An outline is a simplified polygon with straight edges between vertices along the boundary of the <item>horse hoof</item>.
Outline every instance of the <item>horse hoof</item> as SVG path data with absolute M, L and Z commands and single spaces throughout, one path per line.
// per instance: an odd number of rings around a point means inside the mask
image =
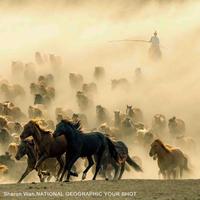
M 74 172 L 70 172 L 70 176 L 71 175 L 75 177 L 78 177 L 78 173 Z
M 86 175 L 87 174 L 83 173 L 82 178 L 82 180 L 85 180 L 86 179 Z
M 66 183 L 67 183 L 70 181 L 68 180 L 63 181 Z
M 78 177 L 78 173 L 75 172 L 74 175 L 76 177 Z

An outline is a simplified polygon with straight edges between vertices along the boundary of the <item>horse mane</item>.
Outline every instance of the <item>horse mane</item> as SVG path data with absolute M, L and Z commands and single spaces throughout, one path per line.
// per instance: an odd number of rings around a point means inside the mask
M 117 140 L 117 138 L 116 137 L 109 134 L 108 133 L 100 132 L 103 133 L 104 136 L 108 138 L 113 142 L 116 142 Z
M 156 139 L 155 142 L 159 144 L 166 152 L 170 153 L 171 151 L 171 149 L 169 145 L 165 145 L 160 139 Z
M 74 122 L 70 120 L 66 119 L 62 119 L 61 121 L 66 124 L 68 124 L 71 128 L 80 132 L 82 132 L 82 128 L 80 120 L 79 120 L 76 122 Z
M 40 123 L 40 120 L 31 120 L 30 122 L 34 124 L 43 134 L 51 134 L 51 131 L 49 130 L 45 130 L 45 128 L 44 127 L 40 127 L 42 126 L 38 123 Z

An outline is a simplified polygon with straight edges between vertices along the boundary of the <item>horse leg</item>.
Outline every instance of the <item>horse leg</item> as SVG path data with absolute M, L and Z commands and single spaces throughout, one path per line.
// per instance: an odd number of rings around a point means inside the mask
M 160 170 L 161 175 L 162 173 L 163 179 L 166 179 L 166 173 L 167 172 L 163 171 Z
M 45 179 L 42 173 L 41 172 L 40 168 L 38 171 L 38 176 L 40 180 L 40 182 L 44 182 L 44 178 Z
M 58 181 L 61 173 L 63 169 L 64 164 L 63 160 L 61 156 L 59 156 L 58 158 L 57 156 L 57 160 L 59 163 L 60 167 L 56 177 L 56 181 Z
M 124 172 L 125 166 L 125 161 L 123 164 L 122 162 L 120 174 L 118 178 L 118 180 L 120 180 Z
M 44 160 L 48 158 L 48 156 L 44 154 L 45 155 L 40 156 L 40 157 L 36 163 L 36 164 L 34 168 L 37 170 L 37 169 L 41 164 Z
M 59 181 L 62 181 L 63 178 L 67 170 L 68 170 L 67 178 L 66 182 L 68 182 L 71 174 L 71 169 L 73 165 L 78 158 L 80 156 L 75 156 L 71 154 L 72 155 L 67 155 L 66 153 L 65 157 L 66 161 L 65 160 L 65 165 L 61 176 Z M 70 171 L 69 169 L 70 167 Z
M 105 178 L 105 180 L 108 180 L 110 178 L 107 178 L 107 168 L 108 166 L 104 164 L 100 166 L 102 167 L 100 168 L 101 170 L 99 173 L 101 176 Z M 108 174 L 108 176 L 109 176 L 109 175 Z
M 180 178 L 182 178 L 183 174 L 183 169 L 184 168 L 180 167 Z
M 71 173 L 71 169 L 74 164 L 79 157 L 78 155 L 74 155 L 70 156 L 70 157 L 67 167 L 68 172 L 67 173 L 67 179 L 63 182 L 69 182 L 69 180 Z
M 158 178 L 161 179 L 161 171 L 159 170 L 158 174 Z
M 21 182 L 33 169 L 34 168 L 30 168 L 28 165 L 25 171 L 22 175 L 18 182 L 16 183 L 21 183 Z
M 89 169 L 93 166 L 94 162 L 91 156 L 89 156 L 87 157 L 88 161 L 88 165 L 84 171 L 82 176 L 82 180 L 84 180 L 86 177 L 86 175 Z
M 170 179 L 171 171 L 168 170 L 167 173 L 167 179 Z
M 93 180 L 95 180 L 97 175 L 100 168 L 101 163 L 101 159 L 104 151 L 102 151 L 98 154 L 100 155 L 96 155 L 99 156 L 97 158 L 96 169 L 95 173 L 93 177 Z
M 173 172 L 173 179 L 176 179 L 176 170 L 173 170 L 172 174 Z
M 49 175 L 47 178 L 47 182 L 49 182 L 51 180 L 52 176 L 53 175 Z
M 116 180 L 117 178 L 118 173 L 119 175 L 119 168 L 120 168 L 116 163 L 115 161 L 114 163 L 112 163 L 113 166 L 115 170 L 115 172 L 113 180 Z
M 66 152 L 65 157 L 65 161 L 64 168 L 62 172 L 61 176 L 59 180 L 61 182 L 66 172 L 67 168 L 68 161 L 69 159 L 69 157 Z

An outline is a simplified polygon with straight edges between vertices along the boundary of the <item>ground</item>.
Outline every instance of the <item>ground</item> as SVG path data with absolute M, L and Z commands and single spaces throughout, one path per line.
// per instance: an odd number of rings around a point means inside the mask
M 153 200 L 157 199 L 162 200 L 200 200 L 200 180 L 170 180 L 166 181 L 162 180 L 123 180 L 119 181 L 84 181 L 65 183 L 42 183 L 6 184 L 2 184 L 0 188 L 0 199 L 8 199 L 6 200 L 15 199 L 35 199 L 39 200 L 44 199 L 83 199 L 87 200 L 102 199 L 114 199 L 112 200 L 121 199 L 127 200 L 132 199 Z

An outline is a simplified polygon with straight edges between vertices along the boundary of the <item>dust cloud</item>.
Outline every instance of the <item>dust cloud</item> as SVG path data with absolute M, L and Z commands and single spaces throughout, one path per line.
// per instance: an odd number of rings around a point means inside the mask
M 11 1 L 5 1 L 0 2 L 0 42 L 1 46 L 0 55 L 0 66 L 1 77 L 15 82 L 11 76 L 10 65 L 11 61 L 20 60 L 25 63 L 34 61 L 34 53 L 38 51 L 46 54 L 55 54 L 62 57 L 62 69 L 56 82 L 56 98 L 50 110 L 51 116 L 55 120 L 54 111 L 55 107 L 62 107 L 79 112 L 74 92 L 68 83 L 68 73 L 73 72 L 82 74 L 86 83 L 94 81 L 93 74 L 95 66 L 104 66 L 106 73 L 106 79 L 98 84 L 98 93 L 93 100 L 94 105 L 100 104 L 108 109 L 113 119 L 113 110 L 119 110 L 124 113 L 127 104 L 131 104 L 135 107 L 139 107 L 143 111 L 146 126 L 150 128 L 153 115 L 161 113 L 168 119 L 173 116 L 183 119 L 186 124 L 186 136 L 194 137 L 198 147 L 200 127 L 199 123 L 200 113 L 199 77 L 200 71 L 199 67 L 200 63 L 199 55 L 200 51 L 200 26 L 199 22 L 200 14 L 200 1 L 178 1 L 116 0 L 96 0 L 86 1 L 74 0 L 44 1 L 40 0 L 32 1 L 19 0 Z M 129 140 L 130 154 L 135 154 L 142 157 L 143 162 L 144 174 L 133 174 L 132 178 L 158 178 L 158 172 L 157 163 L 148 157 L 148 152 L 135 148 Z M 158 62 L 152 62 L 148 56 L 149 44 L 140 42 L 108 42 L 112 40 L 131 39 L 148 40 L 156 30 L 161 43 L 162 60 Z M 117 78 L 126 78 L 131 85 L 128 89 L 111 91 L 111 80 Z M 27 95 L 25 100 L 17 102 L 25 112 L 32 101 L 31 96 Z M 136 82 L 134 70 L 139 67 L 143 70 L 140 82 Z M 90 113 L 91 129 L 95 124 L 95 106 Z M 200 164 L 198 160 L 194 155 L 190 155 L 195 170 Z M 37 68 L 38 73 L 49 73 L 49 67 Z M 191 177 L 199 179 L 200 175 L 197 169 Z M 29 93 L 29 86 L 22 83 L 25 88 Z M 130 178 L 128 174 L 124 177 Z

